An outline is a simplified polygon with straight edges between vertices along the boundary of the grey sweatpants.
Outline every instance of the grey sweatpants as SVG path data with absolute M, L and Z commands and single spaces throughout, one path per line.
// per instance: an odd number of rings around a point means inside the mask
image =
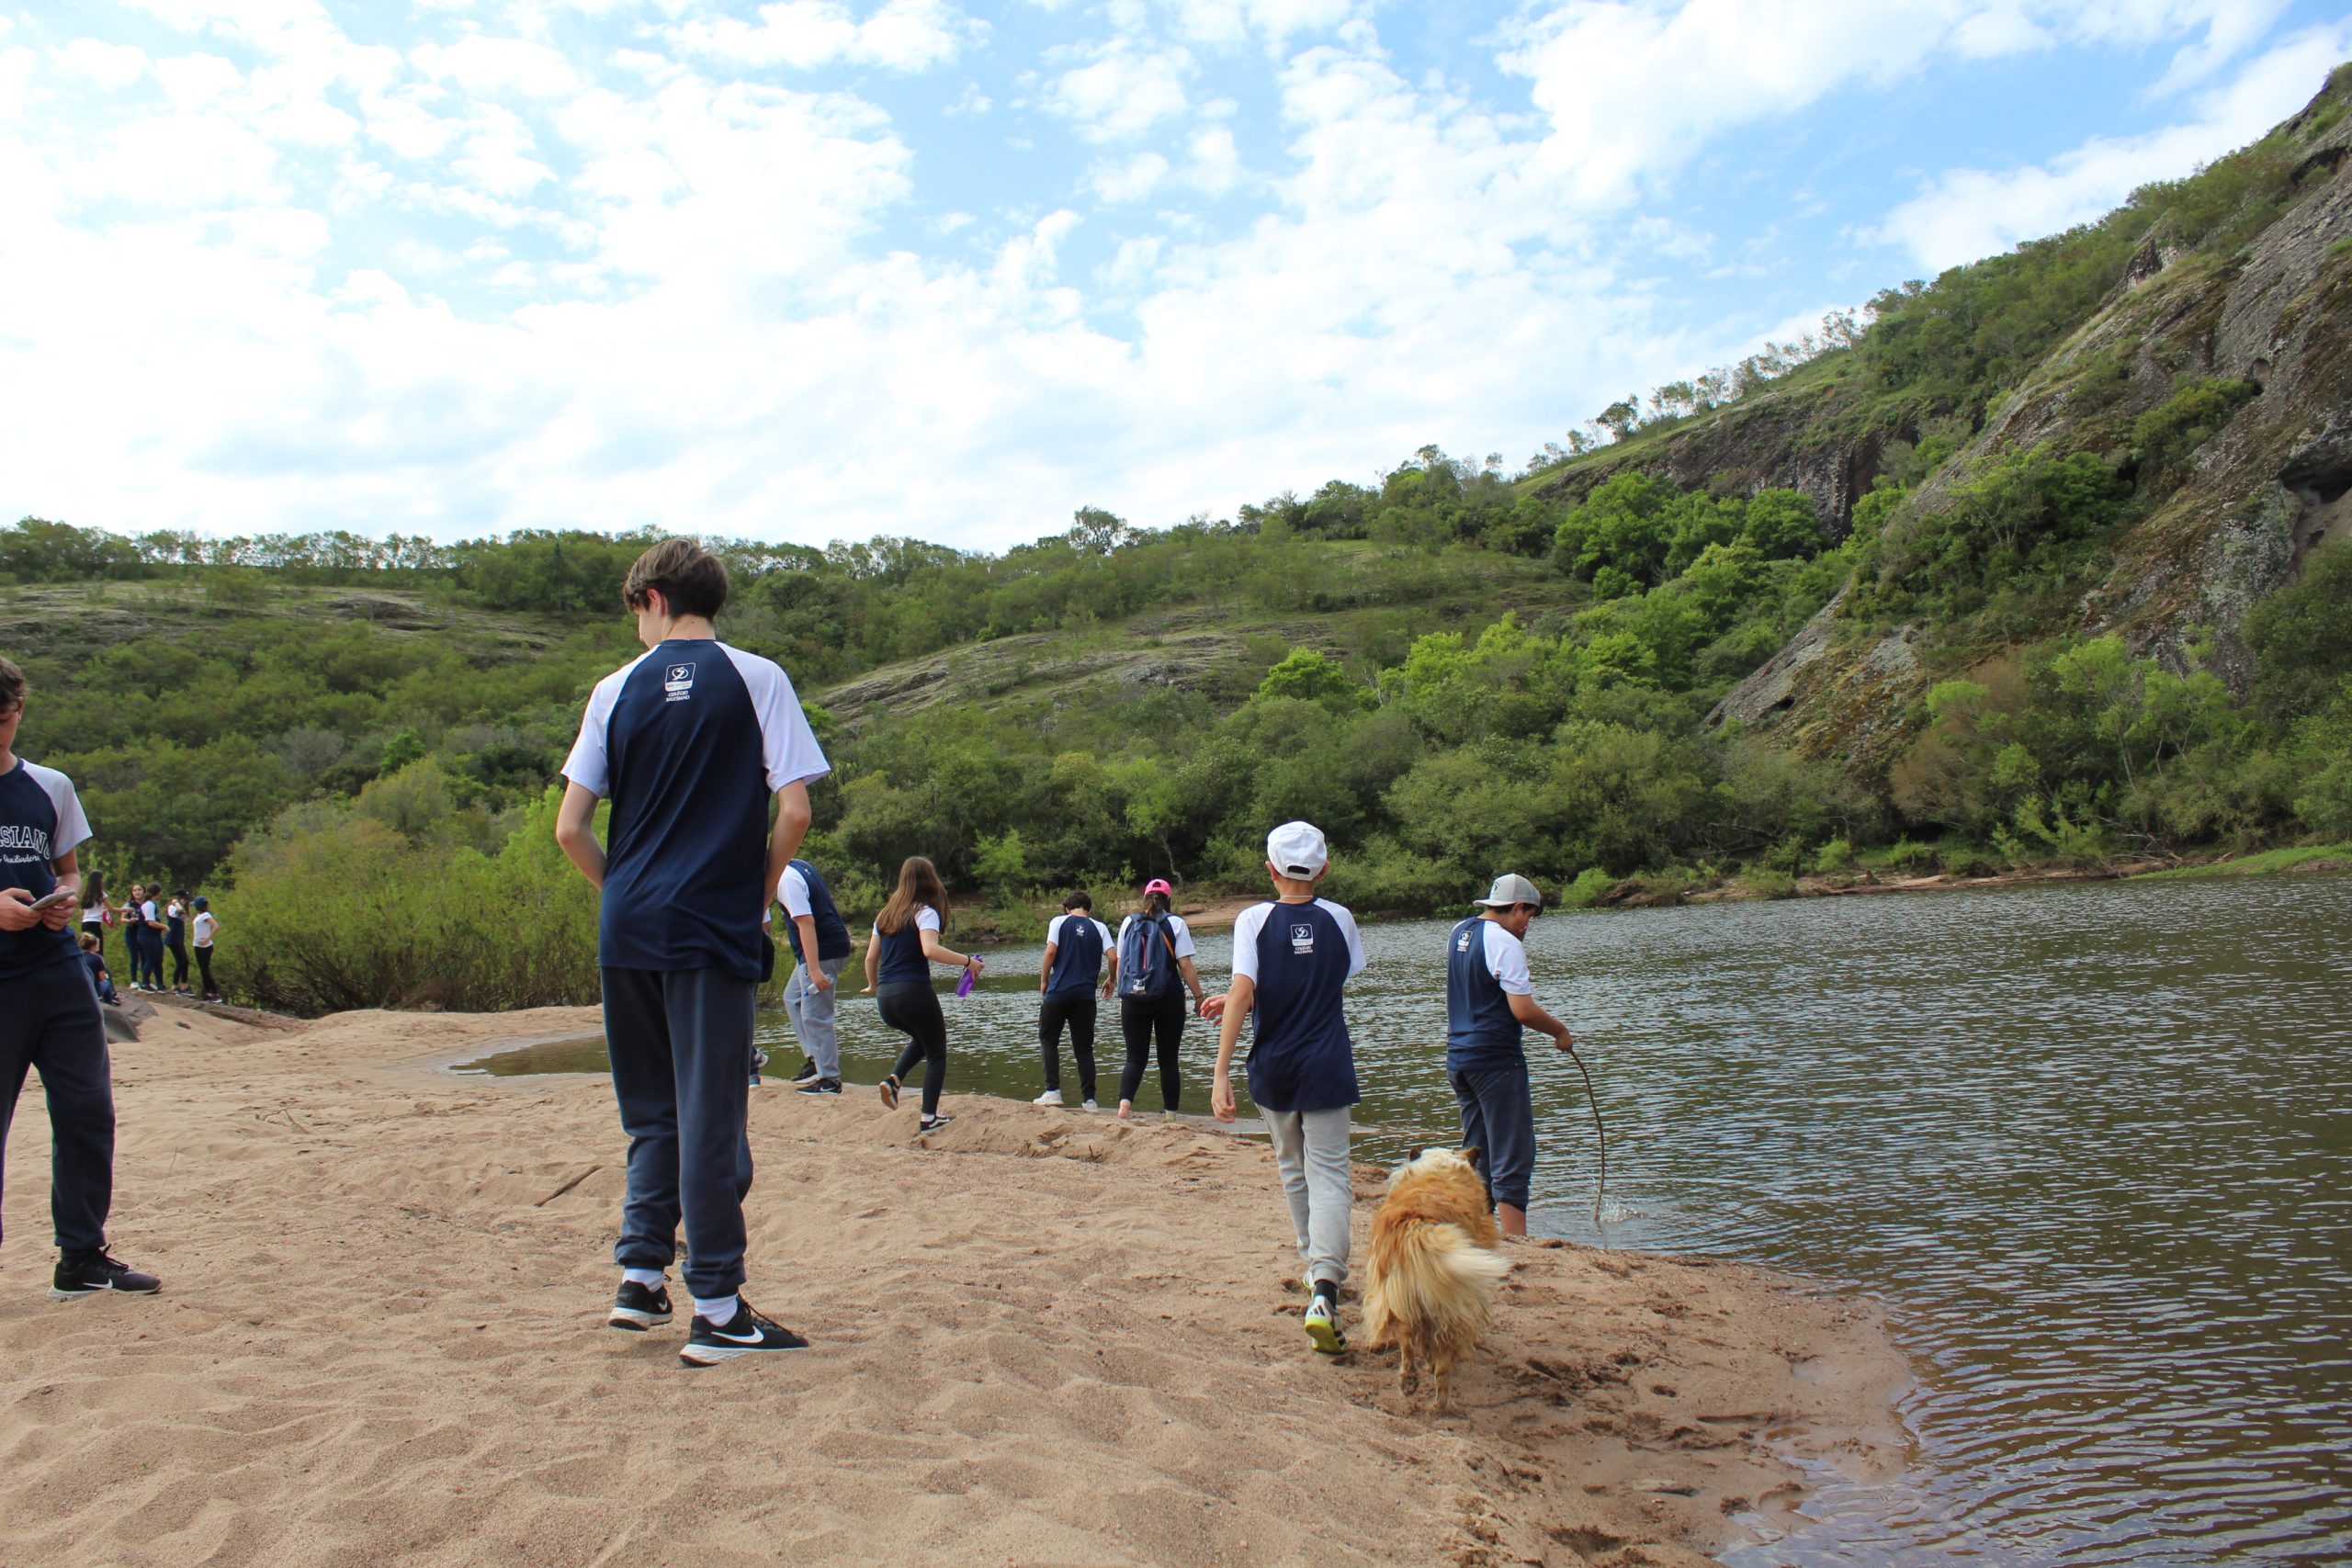
M 841 1077 L 840 1057 L 835 1018 L 839 977 L 847 959 L 820 960 L 818 967 L 833 985 L 820 989 L 810 983 L 810 966 L 805 962 L 797 963 L 785 987 L 784 1003 L 797 1040 L 815 1066 L 820 1077 L 838 1081 Z
M 1347 1277 L 1351 1247 L 1352 1185 L 1350 1160 L 1351 1107 L 1340 1107 L 1307 1111 L 1261 1111 L 1270 1131 L 1301 1258 L 1306 1263 L 1309 1280 L 1340 1282 Z

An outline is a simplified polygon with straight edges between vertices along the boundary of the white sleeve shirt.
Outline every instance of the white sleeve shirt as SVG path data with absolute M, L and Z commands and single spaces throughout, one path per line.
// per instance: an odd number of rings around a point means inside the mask
M 723 643 L 716 645 L 725 653 L 743 682 L 761 729 L 767 788 L 771 794 L 825 776 L 831 769 L 808 724 L 789 677 L 775 661 Z M 561 770 L 564 777 L 601 796 L 611 793 L 607 734 L 613 713 L 630 673 L 653 651 L 650 651 L 599 682 L 591 695 L 575 743 Z
M 1490 973 L 1506 994 L 1532 996 L 1532 981 L 1530 968 L 1523 944 L 1497 920 L 1484 920 L 1480 923 L 1485 927 L 1484 955 Z
M 787 866 L 778 883 L 777 898 L 782 904 L 789 919 L 813 916 L 813 905 L 806 878 L 796 866 Z
M 1237 919 L 1233 933 L 1232 974 L 1236 978 L 1247 976 L 1255 983 L 1258 978 L 1258 939 L 1278 905 L 1261 902 L 1244 910 Z M 1332 916 L 1345 937 L 1349 956 L 1348 978 L 1363 972 L 1367 961 L 1351 913 L 1343 907 L 1319 897 L 1313 902 Z

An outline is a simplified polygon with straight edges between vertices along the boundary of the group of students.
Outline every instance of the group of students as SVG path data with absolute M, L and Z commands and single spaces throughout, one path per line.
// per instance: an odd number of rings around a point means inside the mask
M 120 924 L 131 976 L 128 989 L 159 994 L 168 990 L 215 1003 L 222 999 L 212 972 L 213 949 L 220 925 L 207 897 L 178 890 L 166 897 L 161 885 L 131 884 L 129 896 L 119 908 L 107 900 L 103 873 L 92 872 L 82 891 L 79 947 L 102 1002 L 116 1002 L 116 987 L 104 953 L 107 928 Z M 188 986 L 191 942 L 201 984 L 200 991 Z M 164 964 L 167 954 L 173 963 L 170 979 L 165 981 Z

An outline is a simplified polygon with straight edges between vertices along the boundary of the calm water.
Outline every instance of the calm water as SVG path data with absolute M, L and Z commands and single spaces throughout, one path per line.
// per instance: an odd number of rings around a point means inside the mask
M 2112 884 L 1544 918 L 1530 935 L 1539 997 L 1577 1028 L 1610 1127 L 1609 1206 L 1595 1222 L 1592 1124 L 1572 1065 L 1541 1054 L 1535 1229 L 1611 1246 L 1734 1256 L 1849 1283 L 1883 1299 L 1921 1376 L 1904 1411 L 1918 1443 L 1917 1463 L 1896 1483 L 1863 1488 L 1824 1477 L 1804 1529 L 1727 1557 L 1742 1568 L 1804 1564 L 2342 1562 L 2352 1559 L 2352 877 L 2321 875 L 2239 882 Z M 1442 922 L 1377 927 L 1365 933 L 1373 964 L 1350 990 L 1364 1084 L 1365 1158 L 1449 1132 L 1452 1101 L 1441 1077 Z M 950 1010 L 952 1091 L 1035 1094 L 1035 947 L 993 953 L 991 980 Z M 877 1078 L 896 1043 L 854 998 L 842 1028 L 849 1076 Z M 1213 1037 L 1197 1022 L 1188 1036 L 1187 1111 L 1203 1111 Z M 498 1065 L 544 1069 L 600 1066 L 594 1046 Z M 1228 949 L 1221 936 L 1201 941 L 1204 976 L 1222 978 Z M 765 1031 L 784 1071 L 798 1063 L 779 1015 Z M 1102 1097 L 1115 1099 L 1118 1048 L 1109 1047 Z M 1138 1105 L 1159 1108 L 1149 1077 Z

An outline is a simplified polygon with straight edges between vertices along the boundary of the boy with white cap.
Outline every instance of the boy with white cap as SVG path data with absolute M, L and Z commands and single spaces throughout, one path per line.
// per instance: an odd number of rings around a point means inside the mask
M 1447 954 L 1448 1036 L 1445 1069 L 1459 1103 L 1463 1147 L 1482 1149 L 1488 1192 L 1503 1234 L 1524 1236 L 1535 1146 L 1529 1070 L 1522 1042 L 1523 1027 L 1548 1033 L 1563 1052 L 1573 1046 L 1569 1030 L 1534 1002 L 1523 938 L 1543 900 L 1540 891 L 1526 877 L 1506 873 L 1495 880 L 1480 913 L 1460 922 L 1449 934 Z
M 1231 988 L 1203 1005 L 1204 1014 L 1222 1021 L 1211 1109 L 1218 1121 L 1233 1122 L 1237 1106 L 1228 1071 L 1245 1016 L 1254 1015 L 1253 1044 L 1246 1064 L 1250 1088 L 1270 1130 L 1300 1254 L 1307 1265 L 1310 1299 L 1304 1324 L 1316 1350 L 1333 1355 L 1346 1348 L 1338 1323 L 1337 1290 L 1349 1270 L 1352 1191 L 1350 1153 L 1351 1108 L 1361 1098 L 1342 1003 L 1344 983 L 1365 966 L 1365 954 L 1350 911 L 1315 895 L 1329 862 L 1325 836 L 1310 823 L 1294 820 L 1276 829 L 1267 837 L 1268 867 L 1278 898 L 1242 911 L 1234 927 Z

